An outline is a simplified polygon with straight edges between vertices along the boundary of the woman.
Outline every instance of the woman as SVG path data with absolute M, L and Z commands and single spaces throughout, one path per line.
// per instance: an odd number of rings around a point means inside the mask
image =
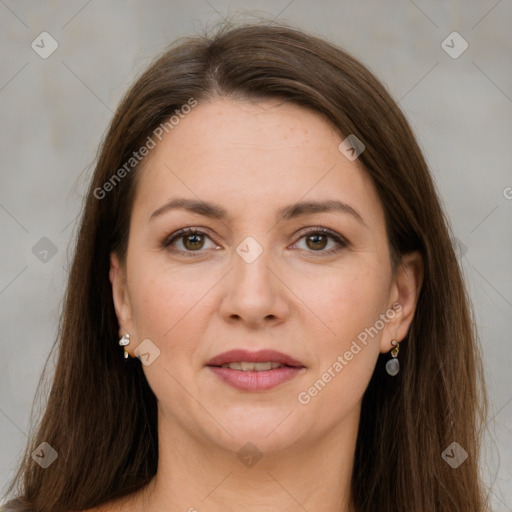
M 381 84 L 362 64 L 332 44 L 289 27 L 266 24 L 223 28 L 213 36 L 187 39 L 166 52 L 138 79 L 120 104 L 104 141 L 85 204 L 62 317 L 57 367 L 47 407 L 10 491 L 18 485 L 18 495 L 7 510 L 182 511 L 255 510 L 469 512 L 488 509 L 478 471 L 480 431 L 486 405 L 474 324 L 446 220 L 427 166 L 404 116 Z

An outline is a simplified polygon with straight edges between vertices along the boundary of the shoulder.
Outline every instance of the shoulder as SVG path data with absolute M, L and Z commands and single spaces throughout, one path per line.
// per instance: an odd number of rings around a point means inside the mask
M 18 500 L 13 500 L 1 505 L 0 506 L 0 512 L 36 512 L 31 507 L 27 505 L 22 503 Z M 105 504 L 99 506 L 81 511 L 82 512 L 116 512 L 120 509 L 109 504 Z M 67 512 L 76 512 L 78 511 L 71 510 Z
M 111 502 L 107 502 L 107 503 L 102 504 L 92 508 L 81 511 L 79 512 L 117 512 L 120 510 L 118 506 L 113 506 L 115 505 Z M 71 512 L 78 512 L 76 511 L 68 511 Z
M 20 499 L 15 499 L 0 505 L 0 512 L 33 512 L 33 510 L 28 506 L 20 501 Z
M 16 498 L 0 505 L 0 512 L 33 512 L 32 509 L 25 504 L 18 498 Z
M 103 504 L 92 508 L 86 509 L 79 512 L 116 512 L 119 510 L 111 505 L 107 504 Z M 77 512 L 79 511 L 71 510 L 67 512 Z
M 138 501 L 136 495 L 129 495 L 118 498 L 116 498 L 91 508 L 79 511 L 75 510 L 70 510 L 67 512 L 138 512 L 140 509 Z M 35 510 L 29 505 L 25 499 L 18 497 L 0 505 L 0 512 L 35 512 Z
M 80 511 L 81 512 L 132 512 L 136 509 L 132 507 L 132 499 L 129 497 L 124 497 L 120 498 L 114 499 L 91 508 Z M 78 511 L 71 510 L 67 512 L 80 512 Z

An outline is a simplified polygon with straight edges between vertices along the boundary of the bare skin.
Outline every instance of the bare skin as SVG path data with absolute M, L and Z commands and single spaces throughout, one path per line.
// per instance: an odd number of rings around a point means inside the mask
M 357 160 L 349 161 L 337 148 L 344 137 L 319 115 L 298 106 L 271 101 L 251 102 L 218 99 L 197 106 L 153 149 L 141 172 L 132 213 L 127 258 L 123 263 L 112 253 L 110 277 L 121 334 L 130 333 L 129 355 L 147 338 L 160 350 L 160 355 L 143 370 L 158 400 L 159 466 L 155 478 L 140 492 L 95 509 L 102 512 L 114 510 L 164 512 L 275 511 L 353 512 L 350 485 L 362 397 L 371 377 L 379 354 L 391 351 L 391 341 L 405 338 L 413 317 L 423 275 L 420 254 L 408 254 L 397 274 L 392 274 L 382 205 L 372 182 Z M 237 347 L 253 351 L 268 347 L 288 354 L 306 366 L 293 379 L 267 391 L 241 391 L 223 382 L 205 364 L 214 356 Z M 298 202 L 336 200 L 350 205 L 362 218 L 337 210 L 303 214 L 286 220 L 275 217 L 280 209 Z M 223 220 L 178 208 L 151 215 L 175 197 L 206 201 L 222 206 L 228 213 Z M 392 309 L 380 331 L 350 358 L 345 357 L 359 334 Z M 250 264 L 235 249 L 250 235 L 263 250 Z M 236 456 L 249 442 L 262 456 L 250 467 Z M 203 234 L 181 235 L 164 246 L 170 235 L 190 226 Z M 329 234 L 315 232 L 313 228 L 326 228 L 346 241 L 342 245 Z M 346 363 L 340 372 L 332 368 L 340 354 Z M 325 384 L 317 393 L 307 391 L 321 378 Z

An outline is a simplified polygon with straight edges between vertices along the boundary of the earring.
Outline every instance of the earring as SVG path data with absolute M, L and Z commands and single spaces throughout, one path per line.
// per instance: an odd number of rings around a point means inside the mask
M 129 337 L 130 339 L 130 335 L 127 333 L 123 335 L 119 341 L 119 345 L 124 347 L 128 345 L 130 342 Z M 124 357 L 126 360 L 129 356 L 129 355 L 128 351 L 124 350 Z
M 396 340 L 392 340 L 391 344 L 395 347 L 391 350 L 392 359 L 388 360 L 385 367 L 387 373 L 392 376 L 396 376 L 399 372 L 400 366 L 399 361 L 397 358 L 399 350 L 399 342 Z

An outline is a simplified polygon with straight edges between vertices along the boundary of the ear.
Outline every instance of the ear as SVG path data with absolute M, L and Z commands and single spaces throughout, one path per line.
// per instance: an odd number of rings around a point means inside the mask
M 109 278 L 112 286 L 113 300 L 115 310 L 119 326 L 119 337 L 126 333 L 133 334 L 132 309 L 127 288 L 126 273 L 124 266 L 120 262 L 118 256 L 114 252 L 110 254 L 110 263 Z M 124 348 L 129 351 L 129 347 Z
M 423 259 L 419 251 L 404 254 L 398 267 L 392 284 L 390 296 L 391 301 L 388 308 L 396 313 L 387 325 L 380 342 L 380 352 L 385 353 L 394 347 L 391 344 L 392 340 L 402 341 L 406 336 L 413 319 L 424 276 L 424 268 Z

